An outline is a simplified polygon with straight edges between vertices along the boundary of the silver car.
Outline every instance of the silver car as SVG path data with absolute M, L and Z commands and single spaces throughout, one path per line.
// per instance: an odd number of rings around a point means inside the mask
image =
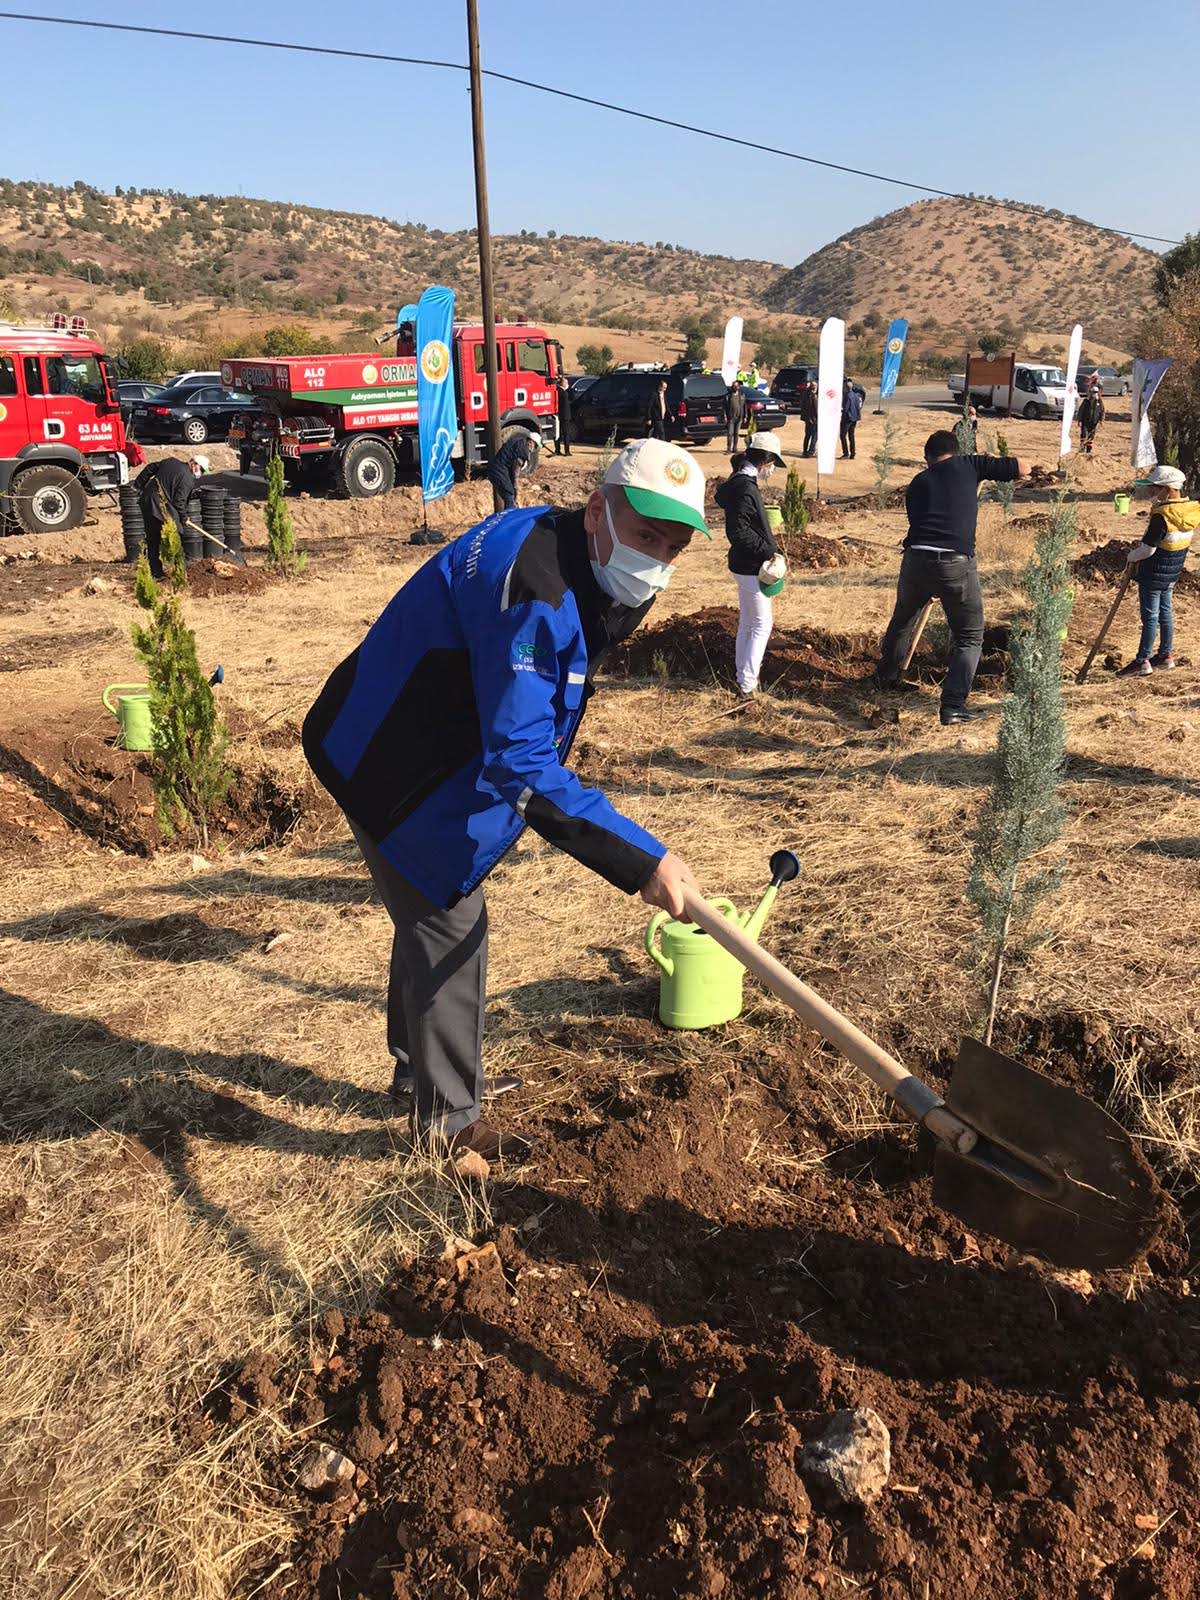
M 1076 384 L 1080 396 L 1085 395 L 1090 385 L 1093 374 L 1100 374 L 1103 397 L 1118 395 L 1127 397 L 1131 392 L 1131 380 L 1128 376 L 1122 377 L 1112 366 L 1096 365 L 1081 365 L 1078 369 Z

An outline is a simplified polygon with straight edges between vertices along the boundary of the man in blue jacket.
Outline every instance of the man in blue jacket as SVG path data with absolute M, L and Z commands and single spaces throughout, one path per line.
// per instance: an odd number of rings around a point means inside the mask
M 840 439 L 843 459 L 854 459 L 856 454 L 856 429 L 862 415 L 863 399 L 863 391 L 847 377 L 843 385 L 843 391 Z
M 526 1142 L 499 1134 L 480 1119 L 487 938 L 483 880 L 528 826 L 623 890 L 680 916 L 683 887 L 696 885 L 686 864 L 565 767 L 601 657 L 638 626 L 697 529 L 705 533 L 703 473 L 686 451 L 649 438 L 625 447 L 582 509 L 570 513 L 539 507 L 495 513 L 430 559 L 398 592 L 356 651 L 336 668 L 304 721 L 304 748 L 315 773 L 343 809 L 394 926 L 388 1002 L 388 1045 L 396 1064 L 394 1092 L 412 1088 L 415 1128 L 490 1159 L 527 1154 Z

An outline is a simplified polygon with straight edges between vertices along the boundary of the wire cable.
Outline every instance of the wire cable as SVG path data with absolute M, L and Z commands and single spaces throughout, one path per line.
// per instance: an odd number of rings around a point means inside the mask
M 961 199 L 1003 209 L 1027 209 L 1019 202 L 973 196 L 819 158 L 728 134 L 491 69 L 483 68 L 484 77 L 732 145 L 938 197 Z M 0 11 L 0 19 L 132 34 L 219 43 L 297 53 L 415 66 L 466 73 L 469 69 L 464 63 L 337 47 L 114 22 L 6 11 Z M 1127 228 L 1088 223 L 1103 231 L 1174 246 L 1182 241 Z

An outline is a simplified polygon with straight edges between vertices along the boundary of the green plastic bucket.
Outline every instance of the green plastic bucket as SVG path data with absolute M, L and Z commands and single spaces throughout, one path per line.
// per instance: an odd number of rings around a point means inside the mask
M 770 506 L 765 508 L 766 519 L 768 525 L 773 532 L 783 527 L 783 516 L 781 508 L 776 506 Z

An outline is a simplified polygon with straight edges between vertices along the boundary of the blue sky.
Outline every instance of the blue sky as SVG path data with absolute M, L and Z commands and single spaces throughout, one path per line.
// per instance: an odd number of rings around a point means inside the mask
M 1192 159 L 1187 107 L 1152 86 L 1200 54 L 1200 7 L 1174 0 L 1095 0 L 1090 5 L 1010 0 L 983 5 L 861 0 L 859 4 L 738 6 L 729 0 L 554 0 L 479 0 L 484 65 L 810 154 L 931 184 L 1053 205 L 1098 222 L 1176 238 L 1200 225 L 1200 164 Z M 64 183 L 80 178 L 107 190 L 117 184 L 263 196 L 460 228 L 474 217 L 466 75 L 0 21 L 0 60 L 5 64 L 3 175 Z M 492 220 L 496 232 L 530 228 L 672 243 L 792 264 L 845 230 L 918 197 L 914 192 L 741 150 L 493 82 L 485 89 Z M 210 0 L 202 7 L 154 0 L 60 1 L 48 9 L 63 15 L 246 34 L 466 61 L 464 6 L 459 0 Z M 1163 140 L 1134 138 L 1138 117 Z M 1138 58 L 1142 41 L 1158 56 Z

